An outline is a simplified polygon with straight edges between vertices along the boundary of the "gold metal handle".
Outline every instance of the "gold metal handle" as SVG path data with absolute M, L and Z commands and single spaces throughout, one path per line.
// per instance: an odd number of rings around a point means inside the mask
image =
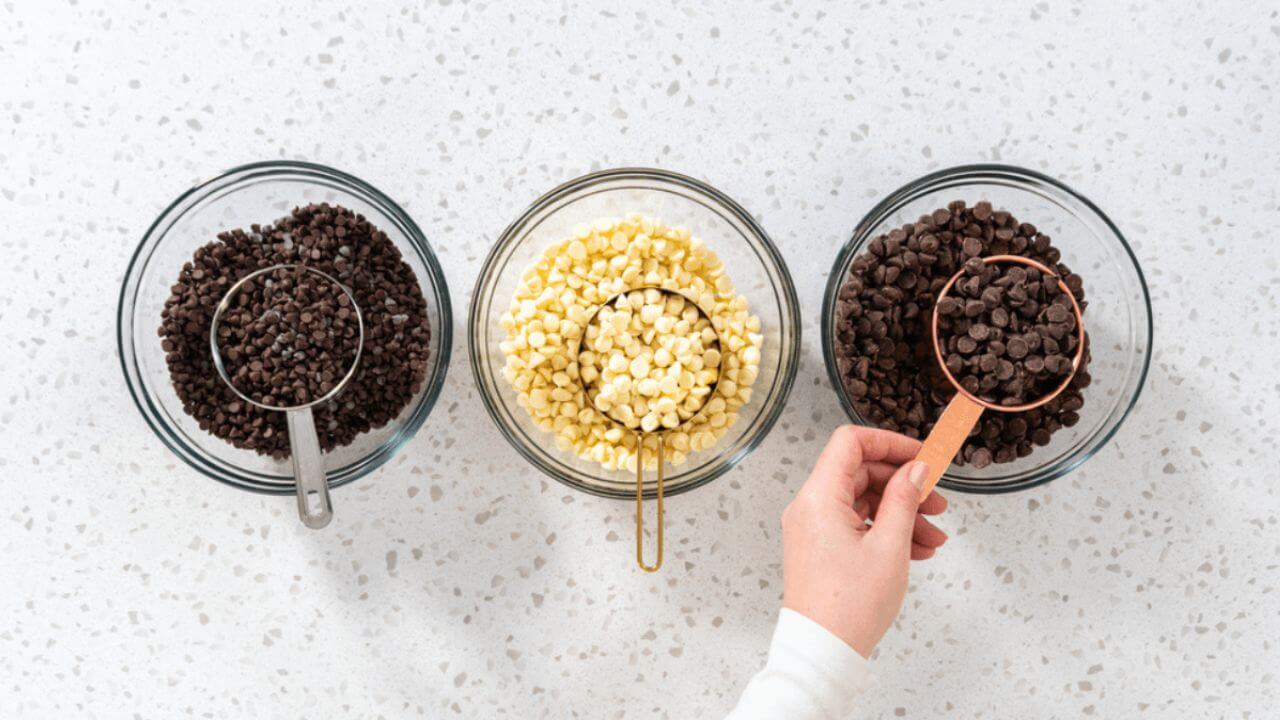
M 664 515 L 663 495 L 664 485 L 664 451 L 665 441 L 661 434 L 656 435 L 658 447 L 657 456 L 657 535 L 656 560 L 653 565 L 647 565 L 644 560 L 643 480 L 644 474 L 644 433 L 637 432 L 636 509 L 636 562 L 643 571 L 650 573 L 658 571 L 663 563 Z

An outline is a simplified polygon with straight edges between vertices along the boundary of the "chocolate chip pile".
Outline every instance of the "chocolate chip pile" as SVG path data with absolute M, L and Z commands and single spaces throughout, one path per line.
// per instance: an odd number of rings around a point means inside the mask
M 1035 260 L 1057 271 L 1085 310 L 1083 280 L 1070 271 L 1047 235 L 982 201 L 969 208 L 964 201 L 955 201 L 872 240 L 865 251 L 852 260 L 849 276 L 837 295 L 834 353 L 843 387 L 859 416 L 867 422 L 920 439 L 927 435 L 955 392 L 936 363 L 931 340 L 931 317 L 935 300 L 943 285 L 972 258 L 1002 254 L 1021 255 Z M 1036 445 L 1047 445 L 1053 432 L 1076 421 L 1084 400 L 1081 390 L 1089 385 L 1087 340 L 1080 367 L 1063 393 L 1040 408 L 1018 413 L 986 413 L 955 459 L 955 463 L 982 467 L 1030 455 Z
M 1004 406 L 1026 405 L 1053 393 L 1071 375 L 1074 353 L 1079 343 L 1076 322 L 1069 295 L 1063 292 L 1056 276 L 1042 274 L 1039 270 L 1012 263 L 987 263 L 973 257 L 964 264 L 964 275 L 937 304 L 939 346 L 944 354 L 946 367 L 963 389 L 985 401 Z M 1078 415 L 1063 425 L 1075 424 Z
M 217 328 L 218 348 L 227 374 L 235 388 L 254 401 L 268 406 L 293 407 L 310 403 L 330 393 L 355 365 L 360 347 L 359 322 L 351 299 L 339 285 L 301 265 L 280 268 L 246 281 L 232 297 L 230 306 L 222 314 Z
M 162 312 L 159 334 L 174 388 L 187 413 L 196 419 L 202 429 L 237 446 L 281 459 L 290 454 L 284 413 L 261 410 L 240 399 L 220 378 L 213 364 L 208 338 L 214 309 L 232 285 L 253 271 L 279 264 L 304 264 L 329 274 L 351 290 L 362 312 L 365 326 L 365 341 L 357 373 L 337 397 L 312 409 L 322 449 L 327 451 L 352 442 L 358 435 L 391 422 L 421 389 L 428 368 L 430 332 L 426 303 L 415 275 L 387 235 L 350 209 L 322 203 L 300 207 L 272 224 L 222 232 L 216 241 L 199 248 L 183 267 Z

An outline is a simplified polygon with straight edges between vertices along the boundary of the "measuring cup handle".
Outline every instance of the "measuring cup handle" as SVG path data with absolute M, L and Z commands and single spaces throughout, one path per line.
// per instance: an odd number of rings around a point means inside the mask
M 927 497 L 951 463 L 955 456 L 962 446 L 983 412 L 983 407 L 967 397 L 964 393 L 957 392 L 929 434 L 915 459 L 925 461 L 929 467 L 929 475 L 921 492 L 920 501 Z
M 299 518 L 308 528 L 319 529 L 328 525 L 332 518 L 332 512 L 326 475 L 311 408 L 298 409 L 286 412 L 297 495 Z
M 665 462 L 664 451 L 665 440 L 661 434 L 657 435 L 657 479 L 656 556 L 653 564 L 647 564 L 644 559 L 644 510 L 643 506 L 644 468 L 644 434 L 636 432 L 637 446 L 636 509 L 636 562 L 641 569 L 648 573 L 657 572 L 663 564 L 664 544 L 664 466 Z

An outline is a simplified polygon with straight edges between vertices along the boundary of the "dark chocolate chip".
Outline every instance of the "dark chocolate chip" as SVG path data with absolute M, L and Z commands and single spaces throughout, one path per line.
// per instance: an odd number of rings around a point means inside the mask
M 977 447 L 970 458 L 970 462 L 975 469 L 981 469 L 991 465 L 994 459 L 993 455 L 989 449 L 985 447 Z
M 999 329 L 1008 326 L 1010 318 L 1008 311 L 1001 307 L 996 307 L 991 312 L 991 324 Z
M 1002 359 L 998 361 L 996 369 L 996 375 L 999 380 L 1007 380 L 1011 378 L 1015 375 L 1015 368 L 1013 363 L 1007 360 Z
M 1025 340 L 1021 337 L 1014 337 L 1008 341 L 1007 346 L 1008 355 L 1015 360 L 1023 359 L 1029 353 L 1029 348 Z

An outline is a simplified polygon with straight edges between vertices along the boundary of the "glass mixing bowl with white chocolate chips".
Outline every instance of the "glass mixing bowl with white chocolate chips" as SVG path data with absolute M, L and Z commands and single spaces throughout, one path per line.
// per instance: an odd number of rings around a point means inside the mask
M 647 433 L 668 429 L 661 436 L 670 465 L 679 468 L 691 453 L 709 448 L 738 421 L 738 410 L 751 399 L 752 387 L 758 377 L 763 341 L 760 318 L 750 313 L 748 299 L 736 291 L 719 257 L 686 228 L 634 212 L 622 218 L 603 218 L 575 227 L 571 236 L 548 247 L 540 258 L 525 271 L 501 323 L 508 336 L 499 346 L 506 358 L 503 376 L 518 393 L 517 403 L 533 417 L 539 429 L 554 434 L 556 447 L 609 469 L 637 470 L 639 437 L 615 425 Z M 644 453 L 644 467 L 657 468 L 656 454 Z M 598 383 L 600 390 L 589 398 L 587 387 Z
M 516 450 L 540 470 L 578 490 L 609 497 L 635 498 L 637 468 L 654 470 L 659 437 L 665 458 L 667 496 L 700 486 L 733 468 L 764 438 L 782 410 L 799 365 L 799 306 L 785 264 L 764 231 L 742 207 L 705 183 L 667 171 L 619 168 L 580 177 L 545 194 L 508 227 L 486 260 L 476 286 L 469 321 L 471 360 L 480 393 L 494 421 Z M 642 485 L 645 498 L 656 496 L 656 473 L 649 472 Z

